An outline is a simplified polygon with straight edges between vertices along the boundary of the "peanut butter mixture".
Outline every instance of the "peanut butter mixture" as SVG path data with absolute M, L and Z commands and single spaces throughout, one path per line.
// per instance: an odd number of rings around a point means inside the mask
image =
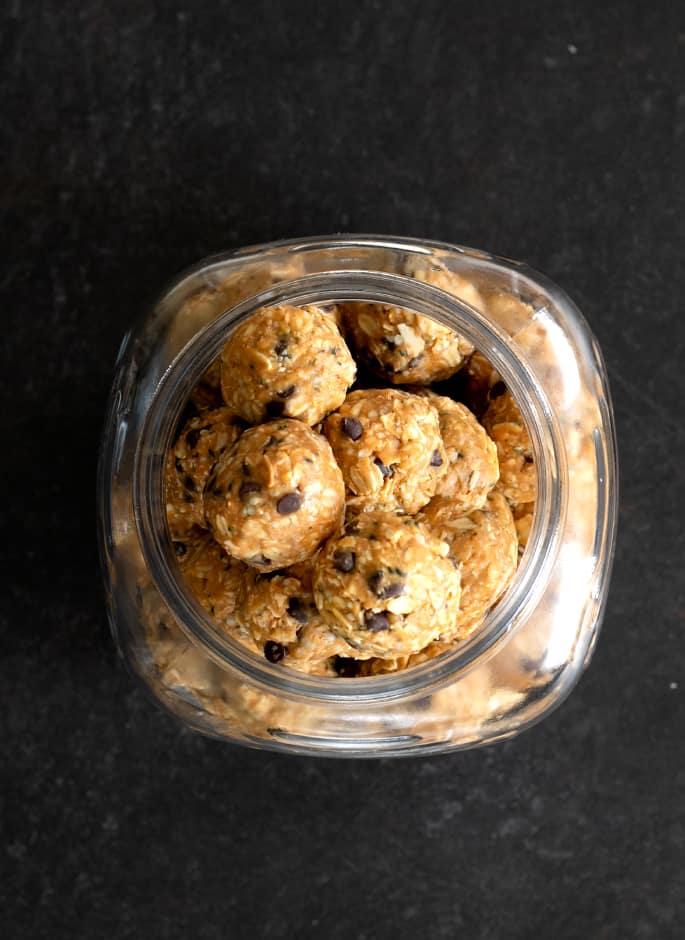
M 459 571 L 448 557 L 449 547 L 414 518 L 403 513 L 376 511 L 359 515 L 340 537 L 330 539 L 316 562 L 314 574 L 314 600 L 325 622 L 354 649 L 365 655 L 392 657 L 420 650 L 452 625 L 458 615 L 461 591 Z
M 447 497 L 452 500 L 464 514 L 482 507 L 489 493 L 499 478 L 499 466 L 496 446 L 470 410 L 463 404 L 425 389 L 422 393 L 438 412 L 440 430 L 447 456 L 447 471 L 437 484 L 435 495 Z
M 234 448 L 224 453 L 217 462 L 205 486 L 204 505 L 206 520 L 215 538 L 228 553 L 262 571 L 272 571 L 306 559 L 339 527 L 344 509 L 344 485 L 341 471 L 325 438 L 300 421 L 281 419 L 256 426 L 244 432 Z
M 373 367 L 386 379 L 394 384 L 416 384 L 423 385 L 449 378 L 462 366 L 465 360 L 473 351 L 471 343 L 450 329 L 430 318 L 390 305 L 359 303 L 345 305 L 345 322 L 359 358 Z M 470 281 L 444 268 L 413 262 L 407 266 L 406 274 L 450 293 L 471 306 L 481 309 L 483 302 L 478 291 Z
M 447 469 L 447 457 L 440 429 L 438 413 L 427 399 L 399 390 L 387 388 L 355 391 L 348 395 L 341 407 L 325 421 L 324 429 L 342 471 L 348 493 L 353 496 L 362 497 L 373 506 L 380 503 L 389 506 L 395 504 L 411 514 L 419 510 L 434 494 Z
M 253 425 L 280 416 L 300 419 L 307 424 L 314 425 L 341 404 L 356 375 L 356 365 L 332 316 L 315 307 L 280 306 L 260 310 L 237 328 L 228 341 L 221 355 L 221 383 L 224 400 L 238 414 Z
M 236 442 L 244 427 L 229 408 L 221 407 L 191 419 L 185 426 L 167 456 L 165 472 L 165 493 L 167 518 L 172 535 L 181 537 L 195 527 L 205 525 L 204 514 L 203 493 L 206 480 L 219 457 Z

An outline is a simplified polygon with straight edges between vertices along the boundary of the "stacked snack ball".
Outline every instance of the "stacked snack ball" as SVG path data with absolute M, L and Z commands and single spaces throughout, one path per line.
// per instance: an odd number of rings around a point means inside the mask
M 191 419 L 184 427 L 175 443 L 168 452 L 165 469 L 165 491 L 166 513 L 172 537 L 182 537 L 195 526 L 204 526 L 203 490 L 207 479 L 218 458 L 238 440 L 244 426 L 230 408 L 221 407 Z
M 315 604 L 312 591 L 312 569 L 305 563 L 264 575 L 251 568 L 246 578 L 239 613 L 243 626 L 270 662 L 282 662 L 305 671 L 336 656 L 349 656 L 355 654 L 350 646 L 327 627 Z
M 343 474 L 348 493 L 366 500 L 372 506 L 380 504 L 393 505 L 413 514 L 430 500 L 447 469 L 447 460 L 436 409 L 426 399 L 400 390 L 386 388 L 354 391 L 348 395 L 341 407 L 325 421 L 324 430 Z
M 450 556 L 458 566 L 461 575 L 462 595 L 458 615 L 439 635 L 440 640 L 445 641 L 465 638 L 482 622 L 487 612 L 501 597 L 515 574 L 518 558 L 518 540 L 512 514 L 506 499 L 494 490 L 488 497 L 483 508 L 464 515 L 457 504 L 445 497 L 437 497 L 419 514 L 419 518 L 436 537 L 448 543 Z
M 210 614 L 221 624 L 231 627 L 237 626 L 236 613 L 238 607 L 241 588 L 247 569 L 245 565 L 223 551 L 220 545 L 205 531 L 200 530 L 196 533 L 191 533 L 187 541 L 174 543 L 175 551 L 182 571 L 194 595 L 206 611 Z
M 296 418 L 310 425 L 315 425 L 341 404 L 356 375 L 356 365 L 333 318 L 316 307 L 297 307 L 286 305 L 259 310 L 235 330 L 224 347 L 221 357 L 222 392 L 226 404 L 252 425 L 280 416 Z
M 490 491 L 499 480 L 499 467 L 496 446 L 473 414 L 466 406 L 447 397 L 426 390 L 421 392 L 435 408 L 438 414 L 440 430 L 446 451 L 447 463 L 446 473 L 438 482 L 435 495 L 447 497 L 457 502 L 463 513 L 482 507 Z
M 281 419 L 260 425 L 245 431 L 234 447 L 220 458 L 206 484 L 204 496 L 205 515 L 214 537 L 231 555 L 263 571 L 271 571 L 299 562 L 312 555 L 323 540 L 333 533 L 341 522 L 344 509 L 344 485 L 342 475 L 326 439 L 303 423 L 292 419 Z
M 378 370 L 392 384 L 427 384 L 449 378 L 462 366 L 465 360 L 473 351 L 473 346 L 467 339 L 432 319 L 395 306 L 371 303 L 352 303 L 345 306 L 345 322 L 358 356 Z M 465 278 L 442 267 L 412 262 L 405 271 L 407 275 L 448 292 L 470 305 L 478 308 L 482 307 L 482 299 L 476 287 Z
M 330 539 L 317 559 L 314 571 L 314 597 L 317 608 L 330 628 L 361 654 L 390 657 L 419 651 L 453 624 L 458 614 L 461 590 L 459 572 L 448 557 L 449 547 L 412 516 L 399 512 L 373 511 L 360 514 L 341 536 Z
M 527 503 L 535 500 L 536 488 L 536 472 L 530 438 L 519 409 L 513 397 L 501 381 L 490 392 L 488 407 L 482 419 L 483 426 L 496 444 L 500 470 L 500 489 L 511 503 Z

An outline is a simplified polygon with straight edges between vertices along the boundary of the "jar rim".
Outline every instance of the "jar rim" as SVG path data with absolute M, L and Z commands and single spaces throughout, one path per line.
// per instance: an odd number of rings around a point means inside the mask
M 348 701 L 377 701 L 431 690 L 464 674 L 468 669 L 492 655 L 501 642 L 515 631 L 542 596 L 558 552 L 566 509 L 566 459 L 561 433 L 547 394 L 521 351 L 514 351 L 508 335 L 479 311 L 437 287 L 403 275 L 347 269 L 309 275 L 285 281 L 254 294 L 223 312 L 199 331 L 186 344 L 164 373 L 149 404 L 134 457 L 133 504 L 140 545 L 152 580 L 182 630 L 222 666 L 232 668 L 269 691 L 310 699 Z M 314 676 L 271 666 L 221 631 L 180 579 L 164 512 L 163 477 L 167 450 L 189 393 L 211 362 L 217 357 L 229 334 L 260 307 L 284 304 L 303 305 L 343 302 L 360 301 L 391 304 L 429 317 L 465 336 L 495 366 L 517 403 L 529 433 L 537 474 L 537 490 L 533 523 L 527 547 L 511 585 L 474 634 L 434 660 L 395 673 L 351 679 Z M 217 255 L 194 267 L 196 274 L 218 261 Z M 337 246 L 356 245 L 360 240 L 331 239 Z M 427 243 L 396 239 L 398 245 L 422 247 Z M 477 253 L 506 267 L 508 263 Z M 317 248 L 326 244 L 326 239 L 316 240 Z

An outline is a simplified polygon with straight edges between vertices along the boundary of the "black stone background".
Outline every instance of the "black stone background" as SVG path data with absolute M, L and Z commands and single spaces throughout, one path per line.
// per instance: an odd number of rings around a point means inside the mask
M 666 938 L 683 936 L 685 909 L 685 737 L 683 473 L 685 12 L 676 2 L 323 2 L 5 1 L 0 28 L 2 260 L 0 319 L 2 526 L 0 542 L 2 653 L 2 936 L 22 938 L 517 938 Z M 560 283 L 585 311 L 608 361 L 620 438 L 622 478 L 620 537 L 606 621 L 593 664 L 570 699 L 541 725 L 512 742 L 478 751 L 411 761 L 318 761 L 249 751 L 196 737 L 154 708 L 118 662 L 105 620 L 94 538 L 95 455 L 115 353 L 127 325 L 171 274 L 210 252 L 252 242 L 334 231 L 421 235 L 466 244 L 525 260 Z

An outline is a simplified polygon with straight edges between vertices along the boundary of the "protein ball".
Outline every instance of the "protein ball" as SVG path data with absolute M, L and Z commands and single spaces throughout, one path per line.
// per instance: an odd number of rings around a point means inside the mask
M 465 638 L 481 623 L 488 611 L 502 595 L 516 572 L 518 553 L 518 542 L 511 511 L 505 498 L 495 490 L 489 495 L 484 508 L 464 515 L 455 502 L 443 497 L 436 497 L 420 515 L 420 519 L 436 537 L 449 544 L 451 557 L 460 568 L 462 593 L 458 614 L 450 625 L 440 633 L 439 640 L 444 641 Z
M 324 431 L 330 442 L 343 474 L 346 486 L 353 497 L 362 497 L 372 506 L 383 504 L 397 506 L 410 513 L 416 512 L 430 500 L 447 469 L 447 457 L 440 433 L 438 413 L 426 399 L 400 390 L 386 389 L 356 390 L 350 394 L 337 412 L 329 416 L 324 425 Z
M 229 553 L 262 571 L 272 571 L 301 561 L 314 553 L 322 541 L 332 534 L 341 523 L 344 507 L 344 484 L 341 472 L 326 439 L 299 421 L 282 418 L 245 431 L 235 446 L 220 459 L 206 484 L 204 499 L 206 518 L 215 538 Z
M 187 541 L 174 543 L 177 558 L 185 581 L 190 591 L 201 605 L 215 620 L 220 627 L 227 629 L 228 633 L 244 643 L 248 639 L 240 627 L 238 614 L 241 604 L 243 586 L 248 568 L 244 564 L 226 554 L 208 533 L 202 532 L 198 535 L 191 533 Z M 250 647 L 255 650 L 254 644 L 250 643 Z
M 314 600 L 325 622 L 360 654 L 384 657 L 396 657 L 419 651 L 453 624 L 458 614 L 460 594 L 460 574 L 447 556 L 449 547 L 413 518 L 404 514 L 377 511 L 361 514 L 342 536 L 331 538 L 317 558 L 314 569 Z
M 369 303 L 354 303 L 345 306 L 346 324 L 359 356 L 377 368 L 392 384 L 425 384 L 446 379 L 453 375 L 473 351 L 473 345 L 462 336 L 432 319 L 395 306 Z M 451 293 L 472 306 L 481 307 L 482 302 L 478 291 L 468 280 L 443 268 L 415 266 L 406 270 L 412 277 Z
M 536 494 L 536 472 L 530 439 L 521 414 L 510 392 L 501 384 L 490 390 L 490 403 L 482 419 L 482 423 L 497 447 L 500 472 L 499 488 L 512 503 L 525 503 L 534 501 Z
M 499 478 L 499 467 L 496 447 L 482 426 L 466 406 L 451 399 L 426 390 L 421 393 L 435 408 L 438 414 L 440 430 L 447 456 L 447 471 L 437 484 L 436 495 L 448 497 L 458 503 L 463 513 L 467 513 L 484 505 L 488 494 Z
M 246 579 L 240 616 L 244 626 L 259 647 L 263 649 L 266 658 L 294 668 L 305 668 L 305 664 L 321 663 L 334 655 L 351 656 L 354 652 L 344 640 L 330 630 L 322 618 L 314 602 L 311 583 L 311 571 L 297 573 L 299 565 L 275 573 L 263 574 L 251 570 Z M 273 643 L 279 644 L 280 650 L 274 650 Z
M 356 375 L 356 367 L 345 342 L 332 317 L 315 307 L 284 306 L 261 308 L 236 329 L 226 344 L 221 354 L 222 390 L 225 402 L 251 424 L 283 416 L 298 419 L 312 426 L 341 404 Z
M 176 442 L 168 452 L 165 470 L 165 503 L 168 524 L 173 538 L 182 537 L 196 525 L 205 526 L 203 492 L 206 481 L 214 464 L 224 451 L 236 443 L 244 427 L 231 409 L 223 407 L 203 414 L 190 420 L 184 427 Z
M 281 645 L 285 657 L 287 644 L 295 642 L 299 631 L 314 617 L 319 618 L 311 593 L 311 589 L 306 587 L 300 579 L 290 574 L 287 570 L 264 574 L 251 569 L 247 577 L 240 614 L 242 623 L 260 647 L 269 642 L 275 642 Z

